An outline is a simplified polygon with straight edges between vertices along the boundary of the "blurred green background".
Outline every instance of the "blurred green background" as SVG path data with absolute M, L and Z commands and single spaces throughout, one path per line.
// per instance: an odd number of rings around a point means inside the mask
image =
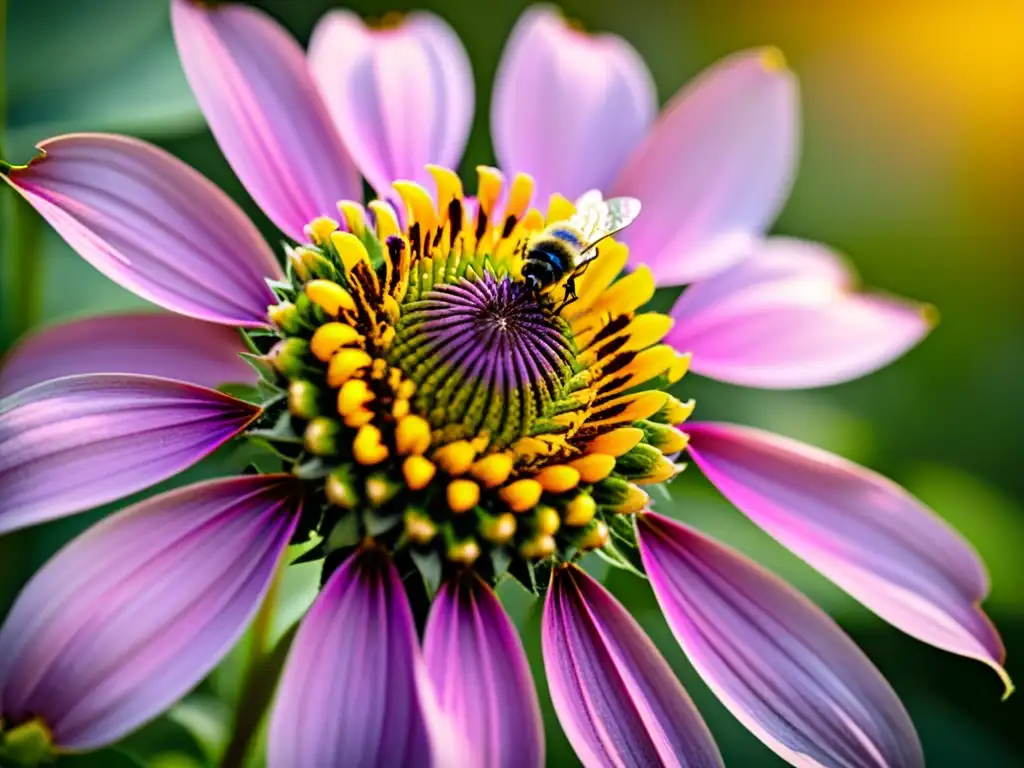
M 1010 650 L 1009 672 L 1024 675 L 1013 652 L 1024 643 L 1024 482 L 1019 444 L 1024 427 L 1024 306 L 1018 297 L 1024 273 L 1024 4 L 1017 0 L 863 0 L 853 3 L 782 0 L 566 0 L 563 9 L 591 29 L 616 31 L 637 47 L 652 69 L 662 102 L 716 58 L 752 45 L 779 45 L 803 84 L 804 141 L 800 176 L 776 230 L 829 243 L 848 254 L 869 285 L 937 304 L 943 321 L 927 342 L 896 364 L 861 381 L 813 392 L 758 393 L 687 377 L 680 392 L 698 399 L 698 415 L 759 425 L 836 451 L 892 477 L 931 505 L 974 543 L 991 570 L 993 589 L 987 606 Z M 149 137 L 199 169 L 232 195 L 276 243 L 278 235 L 246 196 L 206 129 L 176 62 L 164 0 L 8 0 L 5 160 L 23 163 L 38 139 L 73 130 L 111 130 Z M 686 472 L 673 485 L 672 513 L 743 549 L 803 589 L 851 632 L 900 694 L 920 732 L 930 766 L 1024 766 L 1024 704 L 1019 694 L 1002 704 L 1000 682 L 984 665 L 941 653 L 892 630 L 775 544 L 715 494 L 696 472 Z M 43 276 L 39 286 L 26 286 L 8 247 L 2 253 L 4 341 L 31 326 L 145 303 L 109 282 L 41 227 Z M 128 739 L 122 749 L 82 758 L 61 758 L 60 765 L 119 766 L 135 759 L 164 768 L 205 765 L 223 722 L 222 703 L 237 689 L 235 657 L 189 703 Z M 473 63 L 477 86 L 477 119 L 462 169 L 467 180 L 477 163 L 494 163 L 487 132 L 491 83 L 505 39 L 525 1 L 433 0 L 416 5 L 441 13 L 463 38 Z M 736 723 L 695 675 L 673 641 L 646 585 L 617 571 L 606 582 L 639 617 L 697 701 L 731 766 L 778 765 L 778 759 Z M 107 508 L 0 539 L 0 615 L 27 578 L 57 547 L 112 508 Z M 305 44 L 316 20 L 335 0 L 261 0 L 251 3 L 269 10 Z M 536 607 L 516 592 L 507 595 L 539 673 L 539 632 Z M 575 763 L 542 690 L 552 766 Z M 231 472 L 233 455 L 224 452 L 188 473 L 186 479 Z M 404 7 L 386 0 L 361 0 L 345 5 L 371 17 Z M 1 242 L 36 225 L 14 226 L 11 195 L 6 194 Z M 298 577 L 294 597 L 300 610 L 304 589 Z

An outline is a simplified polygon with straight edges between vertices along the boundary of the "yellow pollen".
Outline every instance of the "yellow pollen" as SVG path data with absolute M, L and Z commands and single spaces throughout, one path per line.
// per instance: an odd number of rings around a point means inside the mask
M 572 216 L 576 210 L 574 204 L 562 195 L 555 193 L 550 198 L 546 216 L 546 221 L 549 223 L 566 220 Z
M 561 525 L 561 520 L 557 511 L 551 507 L 547 506 L 538 506 L 535 511 L 535 529 L 540 533 L 552 535 L 556 533 Z
M 325 494 L 330 502 L 335 505 L 345 509 L 351 509 L 355 507 L 359 500 L 354 488 L 351 483 L 343 473 L 337 471 L 328 476 L 325 485 Z
M 642 485 L 658 483 L 663 483 L 673 478 L 681 472 L 684 466 L 674 463 L 664 456 L 660 456 L 655 464 L 647 474 L 640 478 L 634 478 L 634 482 Z
M 358 349 L 341 349 L 331 358 L 327 372 L 327 382 L 329 386 L 336 388 L 341 386 L 357 372 L 369 366 L 373 360 L 365 351 Z
M 480 488 L 474 481 L 463 479 L 452 480 L 448 485 L 446 493 L 448 504 L 452 511 L 458 514 L 466 512 L 473 508 L 480 500 Z
M 601 409 L 609 409 L 614 415 L 606 419 L 600 419 L 600 411 L 596 412 L 594 421 L 588 422 L 590 426 L 598 426 L 626 422 L 632 422 L 648 418 L 656 413 L 666 405 L 670 397 L 667 393 L 653 390 L 647 390 L 634 394 L 629 394 L 614 399 L 603 405 Z
M 475 462 L 470 469 L 472 476 L 488 487 L 495 487 L 503 483 L 508 479 L 513 467 L 513 457 L 505 453 L 498 453 L 486 456 Z
M 671 384 L 678 382 L 688 371 L 692 360 L 692 353 L 678 354 L 676 358 L 667 373 L 668 382 Z
M 676 453 L 684 449 L 687 445 L 690 437 L 685 433 L 678 429 L 673 427 L 665 431 L 662 436 L 662 440 L 658 447 L 663 453 L 668 454 Z
M 379 200 L 374 200 L 367 205 L 374 214 L 376 222 L 376 234 L 381 243 L 385 243 L 388 237 L 402 234 L 399 225 L 397 215 L 394 209 L 389 203 Z
M 331 242 L 337 251 L 347 274 L 349 273 L 360 263 L 369 263 L 369 256 L 363 243 L 354 234 L 347 232 L 336 232 L 331 235 Z
M 418 511 L 410 509 L 405 513 L 404 520 L 404 526 L 405 534 L 413 541 L 419 544 L 427 544 L 434 539 L 437 534 L 437 527 L 430 518 Z
M 293 330 L 297 317 L 297 310 L 294 304 L 290 302 L 284 301 L 275 305 L 269 306 L 267 311 L 268 317 L 273 324 L 279 328 L 287 332 Z
M 343 200 L 336 205 L 345 222 L 347 229 L 357 237 L 362 237 L 366 234 L 367 224 L 364 207 L 352 201 Z
M 450 443 L 439 448 L 433 453 L 433 458 L 444 471 L 451 475 L 460 475 L 466 473 L 470 468 L 476 456 L 476 452 L 470 443 L 464 439 Z
M 686 421 L 692 414 L 695 407 L 695 401 L 691 399 L 685 402 L 681 402 L 677 398 L 670 396 L 666 404 L 666 420 L 673 425 L 677 425 Z
M 289 258 L 296 274 L 303 280 L 307 280 L 316 274 L 325 272 L 330 273 L 332 269 L 331 263 L 323 256 L 310 248 L 300 247 L 289 251 Z
M 364 465 L 372 465 L 377 464 L 385 460 L 389 454 L 388 447 L 382 443 L 380 429 L 370 424 L 366 424 L 360 427 L 352 443 L 353 454 L 357 462 Z
M 625 500 L 615 507 L 615 512 L 622 514 L 632 514 L 640 511 L 648 505 L 650 498 L 648 494 L 636 485 L 629 483 L 627 485 L 627 496 Z
M 573 467 L 562 465 L 553 465 L 544 468 L 535 476 L 535 480 L 540 483 L 544 490 L 553 493 L 563 493 L 575 487 L 580 481 L 580 472 Z
M 396 494 L 398 489 L 395 484 L 380 476 L 375 476 L 368 479 L 366 483 L 366 494 L 371 503 L 375 506 L 381 506 L 391 500 Z
M 431 461 L 422 456 L 414 455 L 407 457 L 403 463 L 403 474 L 407 485 L 410 489 L 415 491 L 424 489 L 431 481 L 434 477 L 436 472 L 436 467 Z
M 674 324 L 674 320 L 669 316 L 651 312 L 638 315 L 633 319 L 627 328 L 628 340 L 622 347 L 622 351 L 634 351 L 641 350 L 660 341 L 667 334 Z
M 306 283 L 304 290 L 309 299 L 320 307 L 329 315 L 333 317 L 338 315 L 341 310 L 354 311 L 356 307 L 354 300 L 349 292 L 336 283 L 326 280 L 318 279 Z
M 345 425 L 351 428 L 357 428 L 369 423 L 374 419 L 374 413 L 370 410 L 366 408 L 360 408 L 344 416 Z
M 344 383 L 339 391 L 337 401 L 337 409 L 340 415 L 347 416 L 361 410 L 363 405 L 373 400 L 374 396 L 365 380 L 359 379 L 350 379 Z
M 398 387 L 397 396 L 404 399 L 411 399 L 416 390 L 416 383 L 407 379 Z
M 546 534 L 539 534 L 521 545 L 519 551 L 522 556 L 527 559 L 541 559 L 549 557 L 556 551 L 556 543 L 553 536 Z
M 604 547 L 608 542 L 610 537 L 610 533 L 606 524 L 602 521 L 596 521 L 575 543 L 581 550 L 588 551 Z
M 616 462 L 615 457 L 607 454 L 592 453 L 568 463 L 578 472 L 582 482 L 590 484 L 598 482 L 609 476 L 614 469 Z
M 385 296 L 383 302 L 384 309 L 390 321 L 394 324 L 398 322 L 401 313 L 400 308 L 396 300 L 390 296 Z
M 411 223 L 418 223 L 424 233 L 435 229 L 438 223 L 437 214 L 433 201 L 428 191 L 418 184 L 410 181 L 396 181 L 392 185 L 407 207 L 411 218 Z
M 477 167 L 478 179 L 477 197 L 480 207 L 490 219 L 493 215 L 494 210 L 501 193 L 504 182 L 504 177 L 498 169 L 482 165 Z
M 573 526 L 584 526 L 594 518 L 597 508 L 596 502 L 591 495 L 583 493 L 576 497 L 566 506 L 563 520 L 566 525 Z
M 535 506 L 540 500 L 543 490 L 541 484 L 533 479 L 527 478 L 513 482 L 499 491 L 500 496 L 513 512 L 524 512 Z
M 406 415 L 399 420 L 395 433 L 396 444 L 399 455 L 422 454 L 429 448 L 431 439 L 431 432 L 429 423 L 421 417 L 416 415 Z
M 482 537 L 488 541 L 498 544 L 503 544 L 509 541 L 515 534 L 517 527 L 517 521 L 513 513 L 504 513 L 495 517 L 487 516 L 482 517 L 479 527 L 479 531 Z
M 478 543 L 472 539 L 456 543 L 449 547 L 446 553 L 448 560 L 465 565 L 472 565 L 480 556 L 481 552 Z
M 302 380 L 293 380 L 289 386 L 288 391 L 288 406 L 291 413 L 300 418 L 308 420 L 318 415 L 318 409 L 317 402 L 319 394 L 319 388 L 311 382 Z
M 613 457 L 617 457 L 626 453 L 639 443 L 645 435 L 641 429 L 633 427 L 622 427 L 599 436 L 590 442 L 587 447 L 588 454 L 593 453 L 606 454 Z
M 304 232 L 315 245 L 324 245 L 329 239 L 332 233 L 338 229 L 338 222 L 328 217 L 318 217 L 304 227 Z
M 533 195 L 534 187 L 534 179 L 528 174 L 520 173 L 515 176 L 509 189 L 507 201 L 504 212 L 506 217 L 510 215 L 520 220 Z
M 337 322 L 329 322 L 319 327 L 314 333 L 310 342 L 310 349 L 317 358 L 324 362 L 329 361 L 334 353 L 342 347 L 362 340 L 362 336 L 351 326 Z
M 336 422 L 326 417 L 317 417 L 308 423 L 304 432 L 304 445 L 309 452 L 319 456 L 327 456 L 336 452 L 336 438 L 339 428 Z
M 458 175 L 448 168 L 436 165 L 427 165 L 426 168 L 433 178 L 435 183 L 437 194 L 438 210 L 445 213 L 449 204 L 454 199 L 463 199 L 463 187 Z
M 409 414 L 411 409 L 409 401 L 405 399 L 396 399 L 393 404 L 392 409 L 392 415 L 396 420 L 400 420 Z

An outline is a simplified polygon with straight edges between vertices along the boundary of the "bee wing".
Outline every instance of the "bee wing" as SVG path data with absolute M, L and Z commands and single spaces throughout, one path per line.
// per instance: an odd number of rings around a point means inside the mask
M 619 197 L 592 203 L 582 207 L 569 221 L 569 225 L 581 233 L 585 244 L 582 250 L 584 254 L 600 241 L 623 229 L 635 220 L 641 209 L 641 204 L 638 199 L 629 197 Z

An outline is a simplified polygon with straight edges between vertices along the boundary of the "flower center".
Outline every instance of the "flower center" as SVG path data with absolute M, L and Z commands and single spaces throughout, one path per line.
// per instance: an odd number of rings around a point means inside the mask
M 472 567 L 492 583 L 507 571 L 529 587 L 537 583 L 535 569 L 548 560 L 569 561 L 594 548 L 617 552 L 611 537 L 631 538 L 631 516 L 650 501 L 642 485 L 670 480 L 682 468 L 670 459 L 685 446 L 686 436 L 676 427 L 693 409 L 662 390 L 685 374 L 687 360 L 659 342 L 672 324 L 666 316 L 638 311 L 655 291 L 650 273 L 642 268 L 616 281 L 627 260 L 626 248 L 610 239 L 602 241 L 598 258 L 574 281 L 578 300 L 563 302 L 571 263 L 540 286 L 522 277 L 531 244 L 553 223 L 569 219 L 575 208 L 555 195 L 545 216 L 529 206 L 533 181 L 521 174 L 511 183 L 499 213 L 503 180 L 496 170 L 482 167 L 476 200 L 464 199 L 459 180 L 450 170 L 431 168 L 437 184 L 436 205 L 425 189 L 405 181 L 394 185 L 404 207 L 401 215 L 385 202 L 339 204 L 344 226 L 323 217 L 306 227 L 311 243 L 289 250 L 288 281 L 272 286 L 281 300 L 268 313 L 274 329 L 249 339 L 264 354 L 264 415 L 249 435 L 271 447 L 287 469 L 308 482 L 304 535 L 316 535 L 321 555 L 351 550 L 371 540 L 390 550 L 398 563 L 435 584 L 446 567 Z
M 397 335 L 389 357 L 417 384 L 416 411 L 425 414 L 433 427 L 445 429 L 450 439 L 476 436 L 483 429 L 491 435 L 493 445 L 505 445 L 528 434 L 538 417 L 550 413 L 555 403 L 560 400 L 573 373 L 574 352 L 571 332 L 564 321 L 542 308 L 528 287 L 507 277 L 499 280 L 489 273 L 475 281 L 463 278 L 453 283 L 439 285 L 405 307 L 397 328 Z

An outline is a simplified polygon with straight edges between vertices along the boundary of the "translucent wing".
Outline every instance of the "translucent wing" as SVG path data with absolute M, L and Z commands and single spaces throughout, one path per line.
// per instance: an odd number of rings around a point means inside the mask
M 641 209 L 641 204 L 638 199 L 629 197 L 618 197 L 582 206 L 567 223 L 582 234 L 584 242 L 583 253 L 591 249 L 600 241 L 623 229 L 635 220 Z

